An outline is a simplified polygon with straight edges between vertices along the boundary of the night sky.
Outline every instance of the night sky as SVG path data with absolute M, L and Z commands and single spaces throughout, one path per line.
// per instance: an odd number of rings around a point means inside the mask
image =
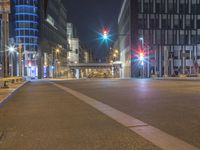
M 81 42 L 85 44 L 94 51 L 95 57 L 104 61 L 103 58 L 105 58 L 106 52 L 109 48 L 111 46 L 112 42 L 107 43 L 102 43 L 97 39 L 98 37 L 98 33 L 99 31 L 100 33 L 104 26 L 110 29 L 110 33 L 115 34 L 117 31 L 117 21 L 120 10 L 122 3 L 123 0 L 63 0 L 63 2 L 67 10 L 68 14 L 68 19 L 76 26 L 78 34 L 79 39 L 80 38 Z M 110 37 L 112 38 L 114 42 L 115 37 L 116 36 Z

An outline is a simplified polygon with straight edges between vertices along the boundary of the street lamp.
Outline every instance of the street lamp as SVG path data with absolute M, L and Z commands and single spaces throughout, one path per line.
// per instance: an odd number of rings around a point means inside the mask
M 118 54 L 119 54 L 119 50 L 117 49 L 115 49 L 115 53 Z
M 150 77 L 150 67 L 149 54 L 149 47 L 147 47 L 149 46 L 145 47 L 144 38 L 142 36 L 138 39 L 141 41 L 141 48 L 142 48 L 145 53 L 146 51 L 147 57 L 147 63 L 146 61 L 147 65 L 147 77 Z M 142 66 L 145 66 L 144 65 L 144 61 L 142 61 Z M 143 67 L 143 68 L 144 68 L 145 67 Z M 144 72 L 144 69 L 143 70 Z
M 15 52 L 18 52 L 16 50 L 18 49 L 13 45 L 9 45 L 8 49 L 10 56 L 10 60 L 9 58 L 10 62 L 9 64 L 10 70 L 10 75 L 13 76 L 14 75 L 13 71 L 14 73 L 14 66 L 13 68 L 14 63 L 13 65 L 13 58 L 14 60 L 13 56 Z
M 57 48 L 55 49 L 56 53 L 59 53 L 61 51 L 59 50 L 61 49 Z
M 53 57 L 52 55 L 53 58 L 52 63 L 53 63 L 52 66 L 53 77 L 57 77 L 58 71 L 58 65 L 60 64 L 59 59 L 59 57 L 58 56 L 61 51 L 62 50 L 58 47 L 54 48 L 52 50 Z
M 12 53 L 16 51 L 16 47 L 11 45 L 11 46 L 8 47 L 9 52 Z
M 113 56 L 115 58 L 118 56 L 114 53 Z

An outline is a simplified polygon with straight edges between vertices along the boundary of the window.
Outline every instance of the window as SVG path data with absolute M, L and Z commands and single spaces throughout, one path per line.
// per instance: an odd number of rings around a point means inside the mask
M 178 15 L 175 15 L 174 18 L 174 28 L 177 29 L 179 28 L 179 20 Z
M 168 30 L 168 44 L 173 44 L 173 31 L 172 30 Z
M 160 13 L 161 12 L 161 8 L 160 10 L 161 6 L 161 4 L 162 3 L 158 2 L 156 4 L 156 13 Z
M 168 7 L 168 13 L 173 13 L 174 12 L 173 5 L 173 0 L 169 0 Z
M 190 15 L 188 15 L 187 14 L 185 23 L 186 29 L 190 28 L 191 25 L 189 24 L 191 23 L 190 19 Z
M 197 28 L 200 29 L 200 17 L 197 21 Z
M 149 13 L 149 7 L 148 3 L 144 3 L 144 13 Z
M 185 40 L 184 31 L 182 29 L 180 32 L 180 44 L 185 44 Z
M 156 30 L 156 39 L 157 43 L 155 44 L 161 44 L 161 30 Z
M 197 35 L 193 34 L 191 36 L 191 44 L 196 44 L 196 36 Z
M 166 19 L 162 19 L 162 28 L 165 29 L 167 24 L 167 20 Z

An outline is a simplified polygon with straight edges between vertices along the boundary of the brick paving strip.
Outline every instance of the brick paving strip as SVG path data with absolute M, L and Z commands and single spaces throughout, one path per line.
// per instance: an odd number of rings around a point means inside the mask
M 87 96 L 83 94 L 66 87 L 60 85 L 55 83 L 51 82 L 52 84 L 61 89 L 62 89 L 68 93 L 72 94 L 72 95 L 93 107 L 118 122 L 144 138 L 164 150 L 199 150 L 198 148 L 183 141 L 160 130 L 141 121 L 135 118 L 117 110 L 107 105 Z

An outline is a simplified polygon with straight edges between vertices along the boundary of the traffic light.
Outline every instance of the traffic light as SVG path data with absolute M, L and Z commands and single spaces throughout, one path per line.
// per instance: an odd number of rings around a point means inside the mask
M 142 66 L 144 66 L 144 60 L 145 60 L 144 56 L 144 52 L 140 52 L 139 55 L 139 60 Z
M 106 40 L 108 39 L 108 31 L 104 29 L 103 32 L 103 39 Z
M 144 61 L 144 53 L 142 52 L 140 52 L 139 56 L 139 60 L 142 61 Z

